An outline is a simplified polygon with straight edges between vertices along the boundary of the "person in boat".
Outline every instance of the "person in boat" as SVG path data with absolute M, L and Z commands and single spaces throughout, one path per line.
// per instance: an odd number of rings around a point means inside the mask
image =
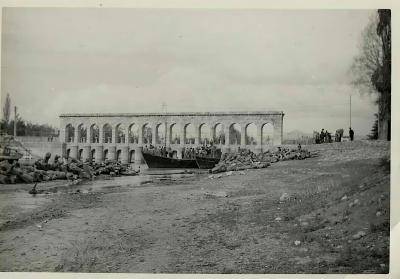
M 216 150 L 217 152 L 216 148 L 217 150 L 216 146 L 212 145 L 211 151 L 211 155 L 212 157 L 216 157 Z

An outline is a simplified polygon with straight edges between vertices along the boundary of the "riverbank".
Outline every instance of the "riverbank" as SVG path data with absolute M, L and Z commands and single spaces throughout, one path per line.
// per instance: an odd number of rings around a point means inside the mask
M 308 146 L 308 150 L 319 152 L 317 157 L 304 160 L 279 162 L 263 169 L 226 173 L 217 178 L 204 174 L 184 174 L 125 177 L 87 183 L 83 185 L 67 186 L 62 180 L 38 184 L 44 192 L 33 199 L 27 192 L 29 185 L 2 185 L 0 192 L 0 271 L 132 272 L 193 273 L 371 273 L 383 273 L 388 271 L 390 177 L 387 160 L 383 159 L 389 154 L 390 143 L 358 141 Z

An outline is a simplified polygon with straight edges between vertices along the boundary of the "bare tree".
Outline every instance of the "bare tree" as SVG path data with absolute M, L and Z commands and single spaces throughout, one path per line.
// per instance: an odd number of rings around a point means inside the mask
M 7 94 L 4 105 L 3 110 L 3 120 L 4 120 L 6 124 L 8 124 L 10 120 L 11 108 L 11 99 L 9 93 L 7 93 Z
M 378 116 L 378 122 L 379 138 L 390 140 L 390 116 L 391 76 L 391 45 L 390 10 L 380 10 L 372 16 L 369 23 L 363 31 L 360 47 L 360 53 L 354 60 L 351 66 L 350 71 L 353 86 L 362 94 L 370 94 L 375 96 L 379 111 Z
M 359 47 L 360 51 L 359 55 L 355 57 L 350 69 L 350 72 L 352 80 L 351 82 L 354 87 L 362 94 L 368 93 L 369 94 L 377 95 L 378 93 L 372 82 L 372 77 L 375 72 L 377 68 L 382 67 L 383 62 L 382 47 L 382 43 L 376 31 L 378 24 L 378 17 L 376 13 L 370 17 L 370 21 L 363 31 L 361 37 L 361 39 Z

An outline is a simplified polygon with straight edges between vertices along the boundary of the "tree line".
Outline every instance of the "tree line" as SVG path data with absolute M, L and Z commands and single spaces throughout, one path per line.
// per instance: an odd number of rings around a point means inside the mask
M 47 137 L 52 136 L 58 136 L 59 130 L 47 124 L 39 124 L 30 122 L 23 119 L 17 114 L 16 119 L 17 136 L 43 136 Z M 5 133 L 10 135 L 14 135 L 14 119 L 11 119 L 11 99 L 9 94 L 7 94 L 4 104 L 3 111 L 2 119 L 0 123 L 0 130 L 2 134 Z

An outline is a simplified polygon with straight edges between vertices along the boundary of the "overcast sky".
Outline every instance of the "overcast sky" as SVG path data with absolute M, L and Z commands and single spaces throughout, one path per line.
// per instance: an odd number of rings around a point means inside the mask
M 348 70 L 353 58 L 357 54 L 361 31 L 366 25 L 373 11 L 363 10 L 333 11 L 211 10 L 180 10 L 76 8 L 4 8 L 2 18 L 2 104 L 6 93 L 10 93 L 13 102 L 24 119 L 58 126 L 59 113 L 106 112 L 161 112 L 161 102 L 167 103 L 169 112 L 188 111 L 229 111 L 274 110 L 285 111 L 284 131 L 298 130 L 309 132 L 323 128 L 333 131 L 339 128 L 348 129 L 349 115 L 349 95 L 352 94 L 352 121 L 356 134 L 368 134 L 371 128 L 376 108 L 371 97 L 359 95 L 349 84 Z

